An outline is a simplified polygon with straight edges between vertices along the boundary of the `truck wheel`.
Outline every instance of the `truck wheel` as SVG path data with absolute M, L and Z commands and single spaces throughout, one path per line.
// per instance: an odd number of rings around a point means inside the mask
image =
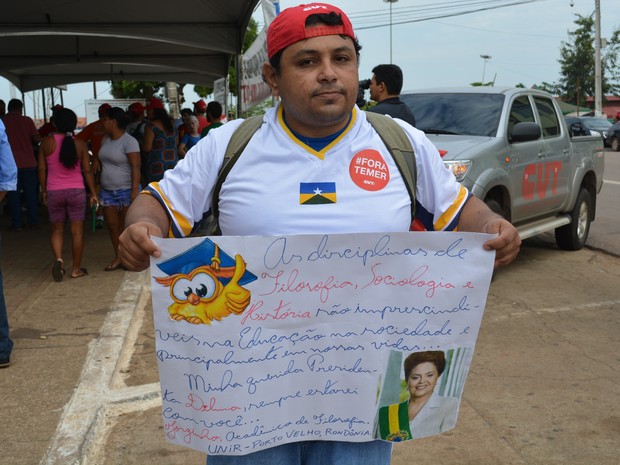
M 504 218 L 506 218 L 506 215 L 502 208 L 500 204 L 497 200 L 491 198 L 487 198 L 485 201 L 486 205 L 495 213 L 499 214 L 500 215 Z
M 620 151 L 620 139 L 616 137 L 614 137 L 611 139 L 610 146 L 613 151 Z
M 589 233 L 592 204 L 592 199 L 588 189 L 582 188 L 578 195 L 576 203 L 571 213 L 571 223 L 555 229 L 555 236 L 557 245 L 562 249 L 567 250 L 578 250 L 584 247 Z

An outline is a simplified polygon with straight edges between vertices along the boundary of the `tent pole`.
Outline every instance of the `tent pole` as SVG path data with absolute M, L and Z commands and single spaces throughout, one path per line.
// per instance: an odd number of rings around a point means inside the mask
M 242 98 L 241 93 L 241 77 L 240 73 L 241 67 L 241 53 L 236 55 L 235 65 L 236 69 L 235 70 L 237 79 L 236 86 L 236 93 L 237 97 L 236 106 L 236 116 L 237 118 L 241 116 L 240 107 L 240 103 Z

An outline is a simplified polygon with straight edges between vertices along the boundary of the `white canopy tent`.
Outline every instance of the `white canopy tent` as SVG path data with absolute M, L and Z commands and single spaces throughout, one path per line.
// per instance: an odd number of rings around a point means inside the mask
M 146 1 L 116 0 L 95 1 L 91 0 L 14 0 L 3 6 L 0 18 L 0 74 L 24 92 L 55 86 L 91 81 L 122 80 L 146 80 L 188 83 L 211 86 L 215 80 L 227 75 L 230 57 L 240 54 L 247 25 L 259 0 L 187 0 L 180 2 L 153 0 Z

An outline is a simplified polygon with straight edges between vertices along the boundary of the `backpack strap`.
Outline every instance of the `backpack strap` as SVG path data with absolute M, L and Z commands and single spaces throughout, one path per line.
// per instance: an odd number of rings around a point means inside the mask
M 225 153 L 222 166 L 219 173 L 214 189 L 212 197 L 211 216 L 211 235 L 220 235 L 219 222 L 219 209 L 218 205 L 221 188 L 228 174 L 247 145 L 254 134 L 260 127 L 263 121 L 263 114 L 246 118 L 234 132 L 230 140 Z
M 397 166 L 404 181 L 411 200 L 411 212 L 412 222 L 415 215 L 415 197 L 417 177 L 417 171 L 414 150 L 407 135 L 400 125 L 391 118 L 381 114 L 365 111 L 366 118 L 376 131 L 390 152 Z

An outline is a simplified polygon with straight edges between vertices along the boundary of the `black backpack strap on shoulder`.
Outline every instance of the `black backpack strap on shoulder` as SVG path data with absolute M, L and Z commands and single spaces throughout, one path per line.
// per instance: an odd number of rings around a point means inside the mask
M 411 200 L 411 215 L 413 220 L 415 213 L 415 199 L 417 176 L 417 171 L 414 150 L 407 135 L 400 125 L 391 118 L 384 115 L 365 111 L 366 117 L 369 122 L 377 132 L 390 152 L 397 166 L 404 181 Z
M 220 231 L 218 222 L 219 214 L 219 210 L 218 205 L 221 188 L 228 174 L 240 156 L 254 134 L 260 127 L 263 121 L 263 115 L 257 115 L 245 119 L 234 132 L 227 147 L 223 161 L 214 189 L 212 197 L 212 205 L 211 209 L 212 219 L 211 223 L 214 228 L 214 232 L 219 235 Z

